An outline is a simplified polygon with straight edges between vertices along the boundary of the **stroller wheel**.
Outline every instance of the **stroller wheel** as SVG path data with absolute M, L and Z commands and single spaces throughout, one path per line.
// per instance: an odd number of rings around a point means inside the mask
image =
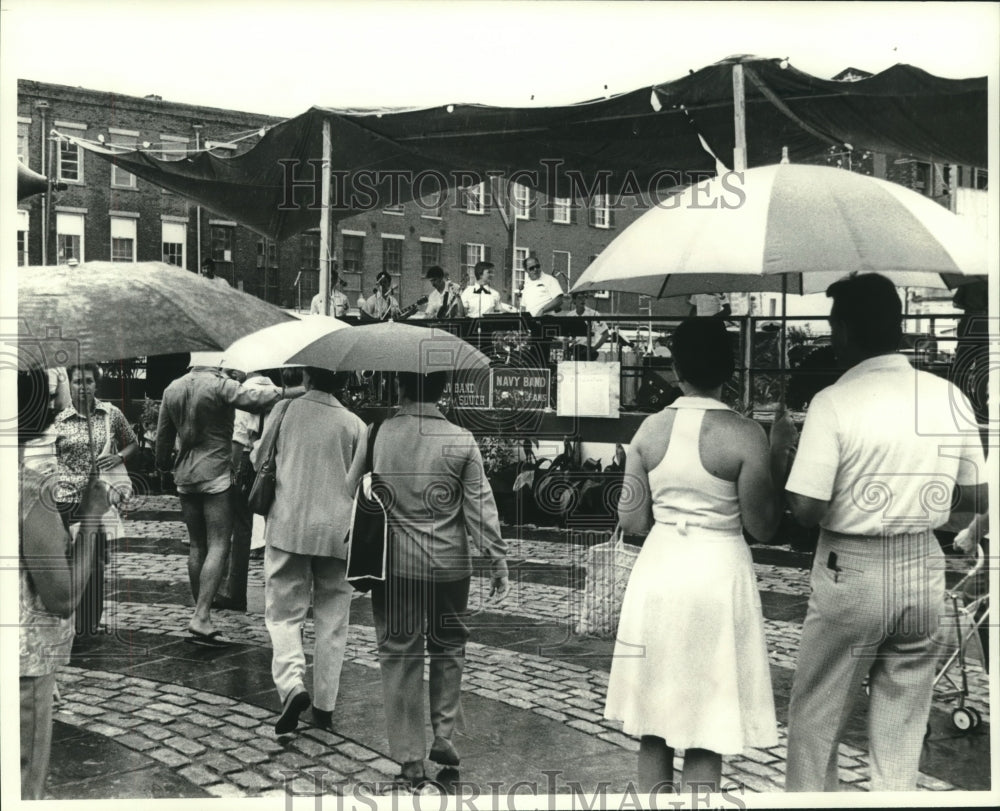
M 982 721 L 982 717 L 980 713 L 975 708 L 971 707 L 965 707 L 966 711 L 972 716 L 973 722 L 972 729 L 976 729 L 981 725 Z
M 968 731 L 976 726 L 976 719 L 972 711 L 968 708 L 956 708 L 952 713 L 951 719 L 955 728 L 961 731 Z

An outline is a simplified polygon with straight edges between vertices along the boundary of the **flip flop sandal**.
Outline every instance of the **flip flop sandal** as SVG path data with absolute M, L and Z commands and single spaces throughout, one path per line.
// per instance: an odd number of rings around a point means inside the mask
M 193 630 L 189 630 L 189 636 L 187 640 L 189 643 L 205 647 L 216 648 L 227 648 L 235 643 L 220 637 L 221 632 L 217 630 L 207 634 Z

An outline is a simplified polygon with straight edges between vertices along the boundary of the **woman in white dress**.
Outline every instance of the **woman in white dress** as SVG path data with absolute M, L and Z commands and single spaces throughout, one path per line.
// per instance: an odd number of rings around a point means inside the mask
M 682 786 L 719 788 L 722 755 L 777 744 L 777 731 L 760 600 L 744 529 L 758 541 L 770 540 L 778 526 L 792 431 L 786 415 L 775 424 L 770 451 L 762 426 L 730 410 L 720 399 L 722 387 L 734 372 L 733 346 L 722 319 L 696 318 L 683 322 L 673 335 L 673 362 L 685 396 L 643 422 L 630 445 L 619 519 L 626 533 L 648 533 L 625 591 L 604 717 L 623 722 L 625 732 L 639 737 L 639 790 L 651 791 L 672 785 L 674 748 L 685 750 Z

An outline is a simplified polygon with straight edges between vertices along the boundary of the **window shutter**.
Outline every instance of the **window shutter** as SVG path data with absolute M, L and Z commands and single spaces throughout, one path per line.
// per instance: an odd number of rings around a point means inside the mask
M 574 224 L 578 223 L 579 219 L 579 212 L 575 205 L 575 199 L 571 197 L 570 200 L 570 206 L 569 210 L 570 214 L 570 221 Z
M 528 221 L 537 219 L 537 215 L 534 209 L 534 204 L 537 200 L 534 190 L 528 187 L 527 200 L 527 209 Z
M 616 212 L 615 207 L 611 205 L 609 200 L 608 209 L 608 223 L 610 228 L 614 228 L 616 225 Z
M 468 264 L 467 255 L 467 245 L 463 243 L 459 247 L 459 263 L 461 268 L 465 268 Z
M 544 204 L 544 209 L 547 222 L 553 222 L 554 218 L 555 198 L 552 196 L 548 196 Z
M 588 221 L 590 226 L 595 226 L 596 222 L 596 208 L 593 204 L 593 198 L 588 203 L 587 207 L 588 211 Z

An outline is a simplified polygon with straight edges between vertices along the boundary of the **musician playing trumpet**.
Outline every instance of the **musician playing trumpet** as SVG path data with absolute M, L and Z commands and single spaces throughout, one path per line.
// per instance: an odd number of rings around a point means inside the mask
M 425 279 L 429 281 L 432 289 L 428 295 L 425 311 L 422 317 L 443 319 L 450 318 L 460 318 L 465 316 L 465 311 L 459 286 L 450 280 L 441 266 L 434 265 L 425 272 Z
M 392 279 L 389 273 L 384 270 L 377 275 L 373 295 L 366 299 L 361 311 L 374 319 L 381 321 L 386 321 L 398 318 L 400 311 L 400 307 L 397 299 L 392 294 Z

